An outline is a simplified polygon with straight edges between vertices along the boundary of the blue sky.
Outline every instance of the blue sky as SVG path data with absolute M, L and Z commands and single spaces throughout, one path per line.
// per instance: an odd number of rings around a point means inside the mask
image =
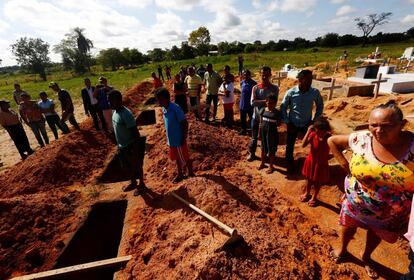
M 393 12 L 390 22 L 373 32 L 402 32 L 414 26 L 414 0 L 252 0 L 111 0 L 61 0 L 57 1 L 45 0 L 0 0 L 0 57 L 3 61 L 1 65 L 14 65 L 15 61 L 10 50 L 10 45 L 21 37 L 40 37 L 52 46 L 58 43 L 71 28 L 78 27 L 85 28 L 87 36 L 95 42 L 95 53 L 104 48 L 113 47 L 134 47 L 144 52 L 155 47 L 168 48 L 186 39 L 191 31 L 202 25 L 210 30 L 213 44 L 220 41 L 234 41 L 251 42 L 255 40 L 267 41 L 300 37 L 312 39 L 330 32 L 360 34 L 355 27 L 354 18 L 372 13 Z M 51 51 L 51 59 L 58 62 L 61 56 Z

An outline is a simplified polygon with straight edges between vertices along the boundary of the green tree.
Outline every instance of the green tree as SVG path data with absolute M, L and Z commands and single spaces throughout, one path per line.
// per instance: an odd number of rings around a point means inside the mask
M 321 46 L 330 47 L 334 47 L 338 45 L 339 37 L 340 36 L 336 33 L 328 33 L 322 37 L 320 44 Z
M 193 31 L 189 34 L 188 41 L 190 46 L 192 46 L 196 48 L 199 55 L 207 55 L 209 50 L 209 46 L 211 39 L 209 30 L 206 27 L 202 26 L 197 29 Z
M 11 45 L 13 55 L 15 56 L 17 61 L 19 65 L 25 68 L 34 73 L 39 74 L 41 78 L 45 81 L 47 80 L 46 73 L 45 69 L 50 62 L 49 53 L 49 44 L 45 42 L 39 38 L 29 38 L 25 37 L 21 38 Z
M 84 33 L 84 29 L 77 27 L 72 29 L 70 33 L 66 34 L 64 39 L 57 45 L 55 45 L 53 49 L 55 53 L 60 53 L 62 57 L 62 62 L 65 69 L 73 69 L 77 73 L 81 74 L 86 72 L 87 70 L 90 71 L 91 59 L 90 51 L 93 47 L 93 42 L 89 39 L 85 37 Z
M 111 66 L 111 70 L 114 71 L 116 70 L 122 65 L 124 58 L 120 50 L 116 48 L 107 48 L 109 49 L 101 50 L 99 54 L 98 59 L 103 67 L 104 69 Z
M 388 21 L 392 14 L 391 12 L 384 12 L 380 14 L 370 14 L 364 18 L 359 18 L 359 17 L 354 19 L 359 30 L 360 29 L 363 33 L 363 42 L 362 46 L 364 47 L 367 43 L 368 37 L 374 29 L 375 27 L 388 23 Z
M 130 49 L 130 63 L 133 65 L 138 65 L 142 64 L 146 62 L 144 56 L 138 49 L 134 48 Z
M 185 42 L 182 42 L 181 47 L 181 55 L 182 59 L 191 59 L 195 57 L 194 50 L 190 45 Z
M 166 52 L 160 48 L 154 48 L 154 49 L 148 52 L 148 54 L 152 61 L 157 62 L 159 62 L 165 60 L 165 56 Z
M 406 31 L 407 36 L 410 38 L 414 38 L 414 27 L 412 27 Z

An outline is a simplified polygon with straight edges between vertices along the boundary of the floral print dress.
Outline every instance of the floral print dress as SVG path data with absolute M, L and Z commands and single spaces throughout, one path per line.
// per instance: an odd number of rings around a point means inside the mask
M 414 141 L 405 155 L 401 160 L 390 164 L 382 162 L 374 155 L 372 144 L 372 133 L 365 131 L 351 134 L 349 140 L 349 145 L 352 150 L 353 154 L 350 164 L 351 175 L 345 178 L 345 198 L 342 204 L 341 217 L 341 224 L 347 226 L 346 222 L 350 218 L 361 226 L 368 228 L 397 232 L 403 229 L 408 220 L 410 211 L 412 196 L 414 189 Z

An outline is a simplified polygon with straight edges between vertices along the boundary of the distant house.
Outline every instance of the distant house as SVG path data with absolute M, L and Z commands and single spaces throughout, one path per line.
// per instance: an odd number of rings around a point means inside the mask
M 209 57 L 210 56 L 218 55 L 218 51 L 216 50 L 214 51 L 209 51 L 208 55 L 209 53 Z

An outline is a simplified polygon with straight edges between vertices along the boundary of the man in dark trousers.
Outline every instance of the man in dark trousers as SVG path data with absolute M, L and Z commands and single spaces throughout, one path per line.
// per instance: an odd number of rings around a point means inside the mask
M 98 101 L 94 96 L 95 87 L 91 85 L 91 82 L 89 78 L 84 79 L 85 86 L 86 87 L 82 89 L 81 94 L 82 96 L 85 113 L 88 117 L 91 116 L 96 130 L 100 130 L 98 118 L 100 119 L 102 128 L 105 131 L 107 131 L 107 128 L 104 116 L 102 111 L 99 106 Z
M 123 187 L 123 192 L 134 190 L 134 196 L 140 195 L 147 190 L 144 181 L 143 163 L 145 152 L 145 143 L 141 141 L 140 134 L 137 127 L 135 119 L 131 111 L 122 104 L 122 95 L 118 90 L 113 90 L 108 93 L 108 97 L 111 107 L 113 110 L 112 120 L 115 137 L 117 143 L 119 160 L 120 159 L 122 168 L 127 172 L 131 182 L 129 185 Z M 139 180 L 139 186 L 136 180 L 137 176 Z
M 10 109 L 10 102 L 6 100 L 0 100 L 0 123 L 9 134 L 15 145 L 23 161 L 27 157 L 34 152 L 31 148 L 26 134 L 24 129 L 20 121 L 17 113 Z
M 58 98 L 61 104 L 62 109 L 61 122 L 62 127 L 67 131 L 69 130 L 66 124 L 67 119 L 72 125 L 75 129 L 80 130 L 80 128 L 75 118 L 74 113 L 74 108 L 72 100 L 70 94 L 65 90 L 60 88 L 58 84 L 55 82 L 50 82 L 48 87 L 58 94 Z
M 321 116 L 323 112 L 323 106 L 324 108 L 323 100 L 318 89 L 312 87 L 313 73 L 309 70 L 302 70 L 298 75 L 298 85 L 287 91 L 284 97 L 280 108 L 282 120 L 287 126 L 286 160 L 288 164 L 288 172 L 291 173 L 295 171 L 294 158 L 294 146 L 299 134 L 305 135 L 309 127 L 313 122 L 314 119 Z M 316 107 L 315 115 L 313 117 L 313 103 Z

